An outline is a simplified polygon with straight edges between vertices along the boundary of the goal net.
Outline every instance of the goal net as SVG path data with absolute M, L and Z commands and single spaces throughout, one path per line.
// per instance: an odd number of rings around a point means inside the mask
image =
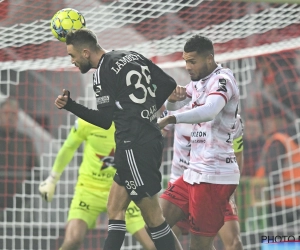
M 298 236 L 300 225 L 300 152 L 299 148 L 300 122 L 298 118 L 300 114 L 300 5 L 281 1 L 250 2 L 246 1 L 161 0 L 103 1 L 92 0 L 80 1 L 76 0 L 54 1 L 47 0 L 25 1 L 15 1 L 1 0 L 0 5 L 0 103 L 8 97 L 14 97 L 19 103 L 17 131 L 23 135 L 19 142 L 10 143 L 10 138 L 2 132 L 0 123 L 0 183 L 1 187 L 0 230 L 0 249 L 30 250 L 35 249 L 58 249 L 63 240 L 69 205 L 73 195 L 79 166 L 82 159 L 82 146 L 66 169 L 57 187 L 55 197 L 51 203 L 43 202 L 38 193 L 38 184 L 48 175 L 58 151 L 75 121 L 75 116 L 66 111 L 58 109 L 52 104 L 63 88 L 69 89 L 72 97 L 88 107 L 95 107 L 91 72 L 83 75 L 72 65 L 64 44 L 56 40 L 49 29 L 51 17 L 60 9 L 70 7 L 78 10 L 85 16 L 87 27 L 95 31 L 102 47 L 108 50 L 117 49 L 133 50 L 143 54 L 159 65 L 181 85 L 185 85 L 190 81 L 182 57 L 182 51 L 185 41 L 194 34 L 202 34 L 212 39 L 215 45 L 216 61 L 232 69 L 239 83 L 241 95 L 239 112 L 245 123 L 244 140 L 245 164 L 236 195 L 241 233 L 244 249 L 255 250 L 269 249 L 263 240 L 265 236 Z M 107 233 L 107 218 L 105 213 L 98 218 L 96 229 L 89 231 L 81 249 L 101 249 Z M 168 180 L 172 155 L 173 136 L 170 132 L 167 138 L 162 169 L 164 186 Z M 126 233 L 126 238 L 122 249 L 142 249 L 141 245 L 130 235 Z M 188 237 L 181 238 L 184 249 L 188 249 Z M 216 238 L 215 245 L 218 250 L 223 248 L 222 242 Z

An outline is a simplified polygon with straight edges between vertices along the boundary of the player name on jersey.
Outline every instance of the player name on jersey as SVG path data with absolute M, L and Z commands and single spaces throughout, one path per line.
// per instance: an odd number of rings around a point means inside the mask
M 144 59 L 137 54 L 128 54 L 130 55 L 126 55 L 120 59 L 115 63 L 115 67 L 110 68 L 117 74 L 118 74 L 123 67 L 129 62 L 137 60 L 142 60 Z

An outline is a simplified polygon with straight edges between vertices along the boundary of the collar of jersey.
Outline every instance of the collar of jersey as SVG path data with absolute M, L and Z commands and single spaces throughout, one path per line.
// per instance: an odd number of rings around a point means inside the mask
M 101 57 L 98 63 L 97 68 L 99 68 L 99 66 L 100 66 L 102 61 L 103 61 L 105 55 L 109 52 L 111 52 L 109 51 L 105 53 L 101 56 Z
M 205 81 L 209 78 L 210 78 L 212 74 L 213 74 L 217 71 L 221 69 L 222 67 L 219 63 L 217 67 L 212 73 L 211 73 L 207 76 L 205 78 L 201 79 L 201 81 Z

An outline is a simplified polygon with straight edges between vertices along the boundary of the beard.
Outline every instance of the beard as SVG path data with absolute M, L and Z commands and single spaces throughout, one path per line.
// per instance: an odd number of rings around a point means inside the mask
M 192 81 L 198 81 L 202 79 L 203 78 L 199 75 L 195 76 L 192 76 L 190 77 Z
M 198 81 L 208 76 L 211 72 L 209 72 L 208 67 L 207 65 L 202 65 L 204 66 L 200 69 L 198 74 L 194 76 L 191 76 L 191 80 L 194 81 Z
M 81 63 L 79 66 L 79 68 L 82 74 L 84 74 L 88 72 L 92 67 L 91 63 L 88 61 L 84 63 Z
M 202 78 L 196 77 L 191 77 L 191 80 L 194 81 L 198 81 Z

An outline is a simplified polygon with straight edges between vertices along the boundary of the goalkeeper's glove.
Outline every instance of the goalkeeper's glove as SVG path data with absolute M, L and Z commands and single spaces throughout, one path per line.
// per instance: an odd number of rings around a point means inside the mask
M 59 180 L 60 179 L 60 175 L 59 173 L 51 172 L 51 173 L 47 179 L 40 183 L 39 187 L 39 191 L 41 196 L 45 201 L 50 202 L 52 201 L 54 195 L 56 184 Z

